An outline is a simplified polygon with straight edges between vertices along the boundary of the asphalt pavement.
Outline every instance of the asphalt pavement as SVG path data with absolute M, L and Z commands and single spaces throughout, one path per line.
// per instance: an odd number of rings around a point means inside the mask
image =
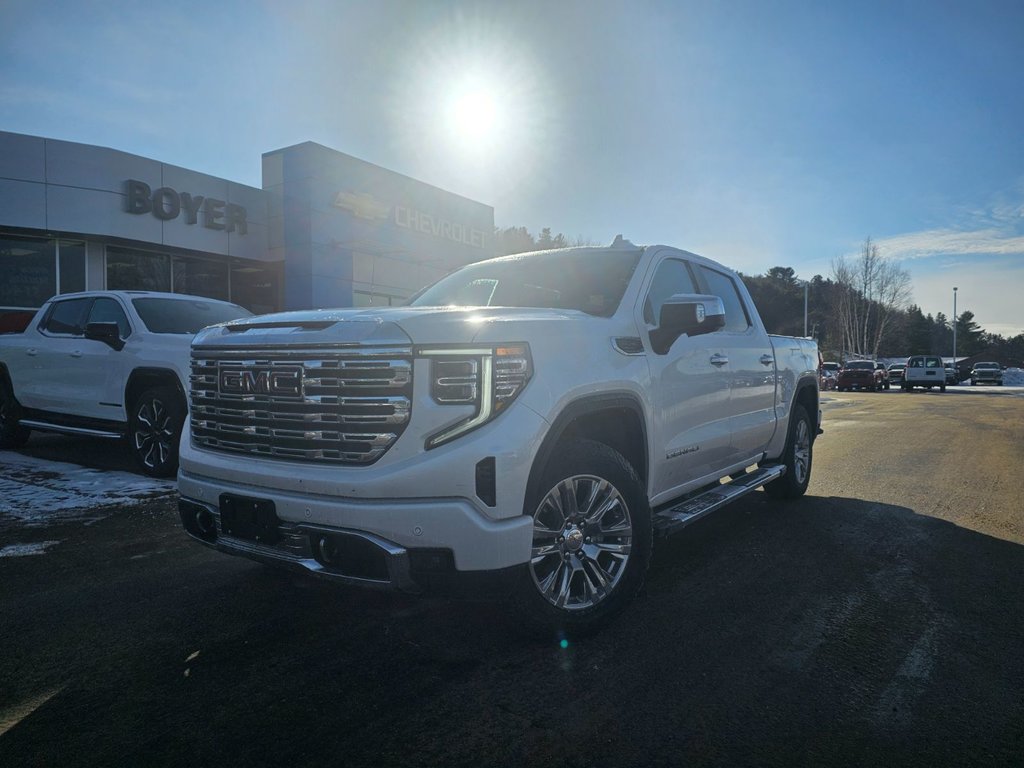
M 294 579 L 251 562 L 212 552 L 188 540 L 178 524 L 172 488 L 131 476 L 126 451 L 80 439 L 35 435 L 23 451 L 0 453 L 0 766 L 337 766 L 1022 765 L 1024 749 L 1024 389 L 955 387 L 934 392 L 824 393 L 825 433 L 815 445 L 813 478 L 806 498 L 781 504 L 758 492 L 657 544 L 645 592 L 614 624 L 595 637 L 566 644 L 527 639 L 511 624 L 501 603 L 368 592 Z

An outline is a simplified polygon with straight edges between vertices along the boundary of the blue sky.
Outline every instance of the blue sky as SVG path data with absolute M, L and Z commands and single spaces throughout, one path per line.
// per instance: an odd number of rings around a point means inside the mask
M 970 309 L 984 328 L 1007 335 L 1024 332 L 1024 5 L 1016 0 L 969 2 L 528 2 L 290 2 L 150 3 L 0 0 L 0 129 L 108 146 L 260 187 L 260 154 L 309 139 L 494 206 L 497 226 L 549 227 L 593 242 L 609 242 L 618 232 L 639 243 L 666 242 L 710 256 L 751 274 L 786 264 L 803 277 L 828 274 L 834 257 L 855 254 L 867 235 L 912 274 L 915 301 L 928 313 L 952 314 L 952 286 L 959 286 L 958 310 Z M 471 77 L 490 94 L 497 119 L 489 130 L 470 139 L 449 120 L 451 97 Z

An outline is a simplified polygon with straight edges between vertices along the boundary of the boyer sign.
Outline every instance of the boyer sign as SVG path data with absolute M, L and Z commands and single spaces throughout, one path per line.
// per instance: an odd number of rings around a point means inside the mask
M 214 230 L 234 232 L 244 236 L 247 232 L 247 212 L 245 207 L 219 199 L 177 191 L 169 187 L 161 187 L 154 190 L 145 182 L 131 179 L 125 181 L 126 201 L 126 212 L 138 215 L 150 213 L 161 221 L 173 220 L 184 214 L 186 225 L 195 225 L 201 221 L 203 227 Z

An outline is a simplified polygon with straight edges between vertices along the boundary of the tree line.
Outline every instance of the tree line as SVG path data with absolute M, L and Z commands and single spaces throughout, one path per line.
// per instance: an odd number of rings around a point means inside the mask
M 953 352 L 953 322 L 943 313 L 925 315 L 919 306 L 911 302 L 911 280 L 908 271 L 880 256 L 877 246 L 867 237 L 858 256 L 834 259 L 830 276 L 816 275 L 806 282 L 809 335 L 815 337 L 826 359 L 836 360 L 854 357 L 895 357 L 930 353 L 950 358 Z M 791 267 L 775 266 L 762 275 L 741 275 L 769 333 L 803 336 L 805 283 Z M 1008 338 L 984 331 L 977 323 L 973 311 L 965 310 L 956 317 L 956 357 L 972 357 L 985 353 L 986 358 L 1008 365 L 1024 366 L 1024 333 Z M 536 237 L 525 227 L 495 228 L 496 256 L 595 243 L 581 238 L 571 239 L 546 227 Z
M 953 353 L 953 321 L 943 313 L 926 314 L 910 300 L 910 275 L 898 265 L 880 258 L 876 245 L 868 238 L 858 257 L 834 259 L 830 277 L 815 275 L 807 284 L 808 312 L 808 333 L 816 338 L 825 358 L 835 360 L 864 356 L 874 358 L 929 354 L 951 357 Z M 804 281 L 798 279 L 792 267 L 772 267 L 763 275 L 742 277 L 769 332 L 790 335 L 803 335 Z M 956 357 L 973 357 L 984 353 L 986 359 L 1017 366 L 1024 364 L 1024 333 L 1008 338 L 986 331 L 978 325 L 973 311 L 965 310 L 956 317 Z

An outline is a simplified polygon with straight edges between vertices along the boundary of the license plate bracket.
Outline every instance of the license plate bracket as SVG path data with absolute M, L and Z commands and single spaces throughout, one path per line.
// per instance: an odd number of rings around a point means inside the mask
M 279 542 L 282 537 L 278 527 L 281 521 L 276 514 L 275 504 L 272 500 L 229 494 L 221 494 L 219 498 L 220 519 L 222 534 L 267 545 L 273 545 Z

